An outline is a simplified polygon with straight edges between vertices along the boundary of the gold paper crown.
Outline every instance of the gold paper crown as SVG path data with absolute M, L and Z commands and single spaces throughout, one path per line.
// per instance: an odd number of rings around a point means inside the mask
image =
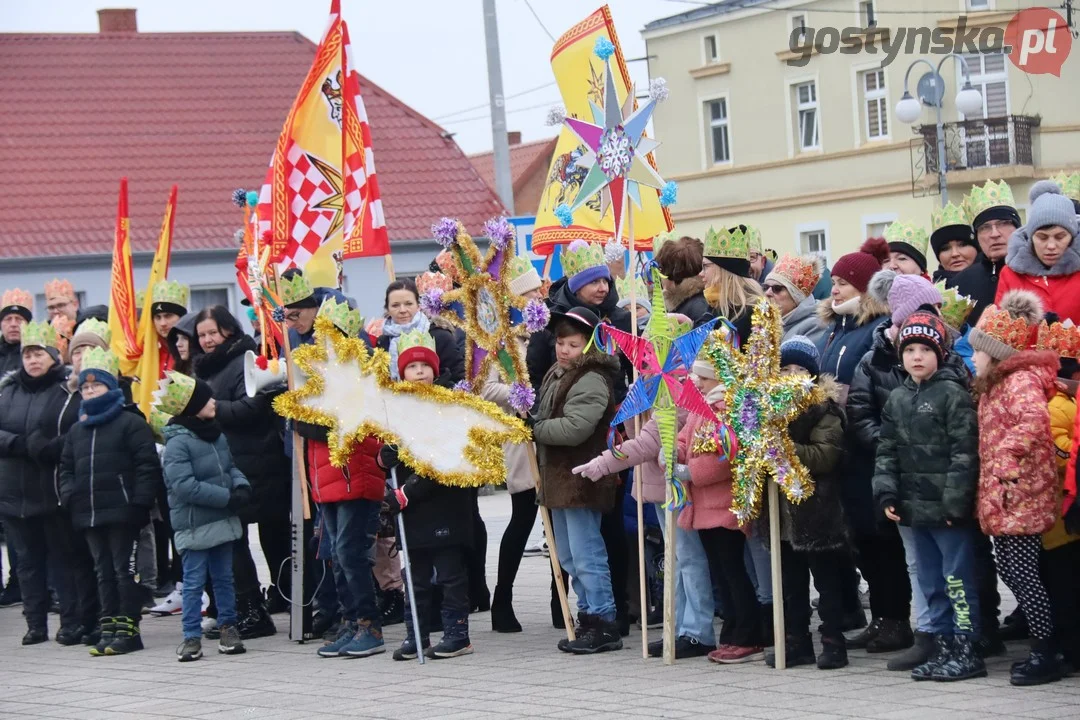
M 313 296 L 314 290 L 306 278 L 301 273 L 297 273 L 289 277 L 278 277 L 278 289 L 279 295 L 282 305 L 287 306 L 301 301 Z
M 119 358 L 110 350 L 104 349 L 97 347 L 90 347 L 83 354 L 81 367 L 82 371 L 88 371 L 95 370 L 104 372 L 110 374 L 115 378 L 119 377 Z
M 946 282 L 943 280 L 935 284 L 935 286 L 942 298 L 941 314 L 947 325 L 958 330 L 963 326 L 967 318 L 978 303 L 967 296 L 960 295 L 955 287 L 946 287 Z
M 36 347 L 46 347 L 58 349 L 58 339 L 56 331 L 51 324 L 44 322 L 29 322 L 22 327 L 21 340 L 21 348 Z
M 931 219 L 931 230 L 934 232 L 945 227 L 956 225 L 963 225 L 970 226 L 972 223 L 972 218 L 967 208 L 963 202 L 959 206 L 950 202 L 943 207 L 932 210 Z
M 32 312 L 34 305 L 33 296 L 28 292 L 18 288 L 5 290 L 0 301 L 0 307 L 18 306 Z
M 46 299 L 60 297 L 72 299 L 76 299 L 76 294 L 72 284 L 67 279 L 53 279 L 45 284 L 45 295 Z
M 1036 345 L 1036 349 L 1054 351 L 1059 357 L 1072 358 L 1080 358 L 1080 329 L 1068 319 L 1065 323 L 1059 322 L 1048 324 L 1044 319 L 1039 327 Z
M 75 334 L 85 333 L 94 335 L 102 339 L 106 345 L 111 345 L 112 333 L 107 323 L 95 318 L 88 318 L 81 323 L 76 329 Z
M 435 341 L 432 335 L 428 332 L 418 329 L 414 329 L 406 332 L 400 335 L 398 341 L 398 350 L 399 356 L 407 350 L 414 347 L 424 347 L 433 351 L 436 351 Z
M 359 311 L 349 307 L 347 302 L 341 302 L 332 297 L 327 297 L 320 307 L 317 316 L 326 317 L 347 337 L 354 338 L 358 336 L 363 323 L 363 319 Z
M 772 272 L 790 279 L 793 285 L 804 295 L 808 296 L 812 294 L 814 288 L 820 280 L 821 276 L 818 267 L 818 263 L 811 259 L 805 259 L 798 256 L 784 255 L 774 267 Z
M 433 272 L 427 271 L 416 277 L 415 283 L 418 293 L 423 294 L 433 289 L 439 289 L 446 293 L 453 289 L 453 282 L 450 277 L 441 272 Z
M 1061 189 L 1063 194 L 1076 202 L 1080 202 L 1080 172 L 1075 172 L 1071 174 L 1062 172 L 1055 175 L 1049 179 L 1057 184 Z
M 195 379 L 174 371 L 169 371 L 160 379 L 158 389 L 152 393 L 152 407 L 162 413 L 169 415 L 178 415 L 184 410 L 191 399 L 195 388 Z
M 603 248 L 599 244 L 591 243 L 581 240 L 574 240 L 564 250 L 561 257 L 562 267 L 566 276 L 574 276 L 589 268 L 606 265 Z
M 667 232 L 663 232 L 656 235 L 653 240 L 653 246 L 652 250 L 654 254 L 657 253 L 664 244 L 674 241 L 680 238 L 681 234 L 676 232 L 674 229 Z
M 162 280 L 153 285 L 151 299 L 151 305 L 156 305 L 159 303 L 167 303 L 179 306 L 186 309 L 189 301 L 189 288 L 176 281 Z
M 630 298 L 631 290 L 631 280 L 628 276 L 623 278 L 617 278 L 615 282 L 617 293 L 620 299 L 627 300 Z M 640 300 L 649 300 L 649 295 L 647 287 L 642 279 L 639 276 L 634 283 L 636 298 Z
M 710 227 L 706 233 L 704 245 L 704 256 L 734 259 L 749 260 L 749 237 L 738 229 L 733 234 L 725 227 L 718 231 Z
M 885 230 L 884 237 L 888 243 L 903 243 L 909 245 L 921 254 L 925 256 L 929 243 L 929 238 L 927 232 L 916 224 L 906 221 L 897 221 L 890 224 Z
M 964 199 L 968 212 L 973 219 L 985 210 L 995 207 L 1004 206 L 1015 208 L 1015 202 L 1012 191 L 1008 184 L 1003 180 L 997 183 L 992 180 L 988 180 L 983 187 L 973 186 L 970 192 Z

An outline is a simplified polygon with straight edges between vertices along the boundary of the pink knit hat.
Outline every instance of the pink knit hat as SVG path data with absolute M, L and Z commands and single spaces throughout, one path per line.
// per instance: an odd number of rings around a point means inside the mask
M 871 297 L 890 308 L 892 324 L 899 328 L 906 319 L 924 305 L 936 306 L 942 304 L 943 300 L 939 291 L 930 281 L 919 275 L 898 274 L 890 270 L 882 270 L 875 274 L 868 286 L 868 290 Z

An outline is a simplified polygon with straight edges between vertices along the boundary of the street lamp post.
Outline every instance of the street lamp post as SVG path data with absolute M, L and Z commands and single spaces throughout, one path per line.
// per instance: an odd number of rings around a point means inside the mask
M 960 61 L 964 79 L 963 87 L 955 98 L 957 109 L 967 117 L 982 110 L 982 95 L 971 85 L 968 64 L 963 57 L 955 53 L 949 53 L 941 59 L 936 68 L 928 60 L 920 58 L 911 63 L 905 74 L 904 93 L 895 109 L 898 119 L 906 124 L 912 124 L 919 119 L 922 104 L 929 104 L 935 108 L 938 163 L 938 184 L 942 207 L 948 203 L 944 126 L 942 116 L 942 105 L 944 82 L 940 73 L 947 58 L 955 58 Z M 923 98 L 914 98 L 908 90 L 908 82 L 912 70 L 920 63 L 927 65 L 932 73 L 930 84 L 936 91 L 937 83 L 942 83 L 941 97 Z

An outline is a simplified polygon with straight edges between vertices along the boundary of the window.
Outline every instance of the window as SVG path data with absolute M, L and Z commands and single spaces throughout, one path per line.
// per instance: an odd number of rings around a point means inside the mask
M 1005 117 L 1008 113 L 1008 79 L 1005 55 L 999 52 L 964 55 L 970 72 L 972 85 L 983 96 L 983 107 L 982 118 Z
M 968 10 L 977 11 L 987 10 L 991 8 L 990 0 L 966 0 L 966 6 Z
M 798 122 L 799 146 L 800 150 L 814 150 L 820 148 L 818 109 L 816 94 L 816 82 L 806 82 L 794 86 Z
M 966 168 L 985 167 L 1010 164 L 1012 144 L 1009 139 L 1009 124 L 1007 120 L 1009 106 L 1007 65 L 1005 55 L 999 52 L 963 55 L 968 65 L 972 87 L 980 92 L 983 102 L 982 112 L 962 119 L 972 121 L 963 127 L 963 154 L 961 161 Z M 958 76 L 962 77 L 962 69 L 957 67 Z
M 717 39 L 716 35 L 709 35 L 704 37 L 704 56 L 706 64 L 717 62 L 719 59 L 719 55 Z
M 707 131 L 711 157 L 714 164 L 731 162 L 727 101 L 727 98 L 719 98 L 705 102 L 705 115 L 707 119 Z
M 879 237 L 883 237 L 886 230 L 892 223 L 890 222 L 878 222 L 874 223 L 869 223 L 865 225 L 865 238 Z
M 828 250 L 827 233 L 824 228 L 800 231 L 800 240 L 799 251 L 801 255 L 814 254 L 818 254 L 825 258 L 828 258 Z
M 864 103 L 863 110 L 865 118 L 864 123 L 866 140 L 875 140 L 884 138 L 888 136 L 888 103 L 885 82 L 885 74 L 883 69 L 872 69 L 860 74 Z
M 217 305 L 221 305 L 231 310 L 229 292 L 228 287 L 191 287 L 188 311 L 197 312 L 205 308 Z
M 859 18 L 861 27 L 866 28 L 876 27 L 877 21 L 872 0 L 865 0 L 859 3 Z
M 791 29 L 795 34 L 795 38 L 801 41 L 806 36 L 807 20 L 807 15 L 799 13 L 791 15 Z
M 46 300 L 44 293 L 39 293 L 35 295 L 34 301 L 35 307 L 31 309 L 33 317 L 37 320 L 47 321 L 50 320 Z M 76 297 L 78 301 L 80 309 L 86 308 L 86 296 L 84 291 L 76 291 Z

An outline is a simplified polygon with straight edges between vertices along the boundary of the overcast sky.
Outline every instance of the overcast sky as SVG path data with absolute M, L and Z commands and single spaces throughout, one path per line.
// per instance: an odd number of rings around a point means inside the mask
M 488 90 L 482 5 L 481 0 L 341 0 L 344 13 L 361 73 L 454 134 L 461 147 L 468 153 L 490 150 L 492 139 L 487 110 Z M 1 0 L 0 32 L 97 32 L 97 9 L 107 7 L 137 7 L 139 31 L 202 31 L 297 30 L 317 43 L 325 25 L 330 0 L 117 0 Z M 496 0 L 508 129 L 522 131 L 525 142 L 552 136 L 553 130 L 543 124 L 548 107 L 561 101 L 550 70 L 551 35 L 556 38 L 602 4 L 601 0 Z M 626 58 L 643 57 L 645 47 L 639 31 L 648 21 L 692 9 L 697 3 L 680 0 L 608 0 Z M 646 62 L 629 64 L 639 88 L 648 88 Z

